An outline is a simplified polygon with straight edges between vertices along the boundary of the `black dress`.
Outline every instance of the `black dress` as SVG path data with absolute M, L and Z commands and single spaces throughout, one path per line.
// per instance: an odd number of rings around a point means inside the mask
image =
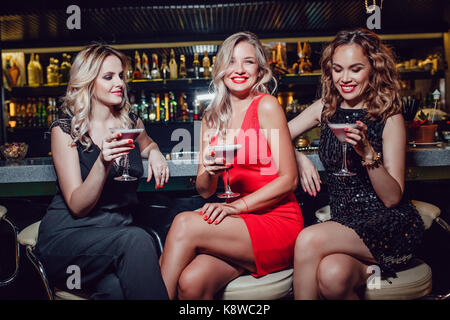
M 161 276 L 156 249 L 152 238 L 145 230 L 133 225 L 132 213 L 138 203 L 137 193 L 138 181 L 126 182 L 115 181 L 113 178 L 122 174 L 121 166 L 113 165 L 110 169 L 100 197 L 95 207 L 85 217 L 79 218 L 71 214 L 61 192 L 59 184 L 57 184 L 57 191 L 40 225 L 36 253 L 40 258 L 51 281 L 61 290 L 68 291 L 67 281 L 69 276 L 67 268 L 72 265 L 79 266 L 81 273 L 81 289 L 92 293 L 91 299 L 168 299 L 167 293 Z M 88 152 L 78 141 L 77 145 L 82 181 L 86 179 L 100 152 L 100 148 L 94 143 Z M 143 167 L 138 144 L 129 154 L 129 174 L 140 178 L 143 174 Z M 53 123 L 51 127 L 58 126 L 66 133 L 70 135 L 70 119 L 62 119 Z M 137 115 L 129 114 L 133 123 L 137 124 Z
M 340 170 L 342 165 L 342 149 L 341 144 L 326 123 L 322 120 L 319 148 L 319 157 L 326 170 L 327 181 L 329 188 L 331 212 L 331 220 L 339 223 L 354 230 L 363 241 L 377 261 L 383 277 L 395 277 L 395 268 L 407 263 L 413 256 L 414 252 L 420 244 L 424 230 L 424 224 L 418 212 L 411 202 L 403 198 L 395 208 L 387 208 L 377 195 L 371 183 L 366 169 L 361 165 L 361 158 L 349 144 L 347 150 L 347 164 L 349 171 L 356 173 L 355 176 L 341 177 L 331 174 Z M 338 107 L 336 113 L 327 120 L 331 123 L 355 123 L 358 119 L 368 126 L 367 137 L 376 152 L 382 152 L 382 136 L 385 123 L 378 121 L 373 121 L 366 118 L 366 111 L 362 109 L 353 110 Z

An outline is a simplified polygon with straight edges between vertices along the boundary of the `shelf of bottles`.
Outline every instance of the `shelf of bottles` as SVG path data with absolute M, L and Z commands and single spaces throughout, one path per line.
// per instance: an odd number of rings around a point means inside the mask
M 188 64 L 184 54 L 180 54 L 177 61 L 174 49 L 170 49 L 169 60 L 166 54 L 160 54 L 161 64 L 157 53 L 148 54 L 143 51 L 129 50 L 129 67 L 127 74 L 129 81 L 127 85 L 131 108 L 146 124 L 178 122 L 190 122 L 201 119 L 202 112 L 208 101 L 200 99 L 199 95 L 207 94 L 211 83 L 211 77 L 215 62 L 215 56 L 210 57 L 206 49 L 201 58 L 198 52 L 193 52 L 193 58 Z M 72 56 L 63 52 L 61 60 L 51 57 L 46 68 L 41 67 L 39 54 L 30 54 L 27 66 L 22 72 L 22 78 L 25 74 L 27 78 L 21 85 L 17 83 L 21 72 L 14 59 L 6 60 L 6 67 L 3 71 L 5 94 L 5 116 L 9 128 L 44 128 L 61 115 L 59 100 L 64 95 L 69 78 Z M 303 95 L 308 96 L 305 100 L 314 96 L 321 77 L 320 70 L 314 69 L 310 59 L 312 51 L 309 42 L 302 43 L 298 42 L 296 55 L 290 57 L 292 64 L 287 64 L 286 46 L 279 43 L 273 45 L 270 49 L 270 65 L 278 81 L 278 92 L 296 92 L 296 96 Z M 397 66 L 404 80 L 444 77 L 443 67 L 438 67 L 438 59 L 431 57 L 417 63 L 406 62 Z M 288 104 L 281 104 L 287 109 Z

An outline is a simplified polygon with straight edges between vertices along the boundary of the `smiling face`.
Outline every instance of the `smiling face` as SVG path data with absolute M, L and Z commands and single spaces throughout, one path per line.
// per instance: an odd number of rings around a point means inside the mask
M 224 83 L 231 93 L 237 95 L 241 95 L 250 93 L 251 89 L 258 79 L 259 67 L 255 47 L 246 41 L 241 41 L 234 47 L 231 60 L 226 70 L 224 78 Z
M 352 44 L 348 45 L 341 45 L 335 49 L 332 59 L 332 78 L 335 86 L 343 98 L 345 104 L 355 107 L 361 102 L 364 93 L 368 85 L 371 68 L 370 62 L 360 46 L 356 44 Z
M 93 98 L 102 104 L 107 106 L 111 106 L 120 105 L 122 102 L 124 91 L 125 85 L 123 75 L 124 77 L 124 72 L 121 60 L 117 56 L 113 55 L 108 55 L 110 56 L 106 57 L 102 65 L 99 73 L 95 81 L 93 93 Z

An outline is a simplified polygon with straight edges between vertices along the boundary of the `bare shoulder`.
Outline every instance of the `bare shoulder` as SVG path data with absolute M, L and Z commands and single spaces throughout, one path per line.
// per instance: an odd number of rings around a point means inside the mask
M 57 142 L 58 144 L 61 142 L 68 142 L 65 144 L 71 144 L 72 140 L 72 138 L 68 133 L 64 132 L 62 128 L 59 126 L 54 126 L 51 130 L 51 136 L 52 142 Z
M 399 113 L 392 116 L 387 119 L 383 133 L 383 137 L 389 136 L 393 134 L 397 135 L 400 132 L 404 132 L 405 130 L 405 124 L 403 116 Z
M 284 111 L 282 107 L 279 103 L 277 98 L 271 95 L 266 95 L 259 100 L 258 109 L 258 116 L 261 122 L 271 122 L 276 120 L 281 117 L 285 119 Z

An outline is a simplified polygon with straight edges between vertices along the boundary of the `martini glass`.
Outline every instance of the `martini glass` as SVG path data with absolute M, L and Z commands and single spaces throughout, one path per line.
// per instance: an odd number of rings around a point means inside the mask
M 119 139 L 130 139 L 135 140 L 144 129 L 140 128 L 141 129 L 133 129 L 115 128 L 111 128 L 110 131 L 114 134 L 121 133 L 121 138 Z M 124 157 L 124 161 L 123 172 L 121 176 L 115 177 L 114 176 L 114 180 L 121 181 L 134 181 L 138 179 L 138 178 L 129 175 L 128 168 L 129 166 L 127 165 L 128 161 L 128 154 L 126 154 L 122 157 Z
M 225 159 L 227 164 L 233 163 L 238 151 L 242 146 L 239 144 L 234 144 L 230 145 L 224 145 L 214 146 L 210 148 L 216 153 L 216 157 L 221 157 Z M 219 198 L 223 198 L 227 199 L 234 198 L 240 196 L 240 194 L 232 191 L 229 182 L 229 170 L 227 167 L 226 172 L 225 192 L 218 195 Z
M 346 133 L 344 128 L 348 127 L 346 128 L 352 129 L 357 127 L 357 125 L 353 123 L 338 123 L 340 124 L 332 123 L 328 123 L 329 128 L 330 128 L 337 138 L 341 143 L 342 147 L 343 158 L 342 163 L 342 167 L 340 171 L 333 173 L 333 175 L 346 177 L 344 176 L 352 176 L 356 175 L 355 173 L 348 171 L 347 166 L 347 161 L 346 157 L 347 153 L 347 142 L 345 141 L 346 137 Z

